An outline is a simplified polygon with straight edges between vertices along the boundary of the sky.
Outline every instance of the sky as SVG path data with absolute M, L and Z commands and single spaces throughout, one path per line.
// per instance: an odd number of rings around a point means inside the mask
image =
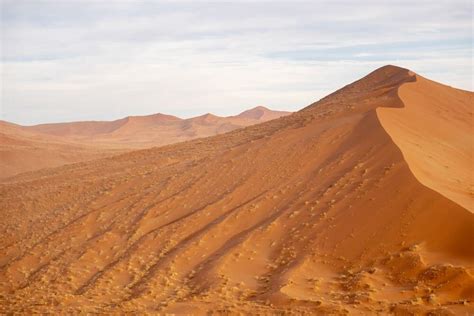
M 296 111 L 383 65 L 393 64 L 410 69 L 423 76 L 462 89 L 473 91 L 473 1 L 364 1 L 124 1 L 61 0 L 51 1 L 0 0 L 1 20 L 0 119 L 25 125 L 52 122 L 87 120 L 112 120 L 131 115 L 146 115 L 160 112 L 186 118 L 209 112 L 218 115 L 233 115 L 250 108 L 261 105 L 274 109 Z

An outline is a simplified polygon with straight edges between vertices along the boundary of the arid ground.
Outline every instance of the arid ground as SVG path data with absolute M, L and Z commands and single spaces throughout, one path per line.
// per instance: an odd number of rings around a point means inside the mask
M 250 314 L 330 314 L 465 315 L 474 314 L 474 272 L 473 93 L 442 85 L 399 67 L 385 66 L 294 114 L 211 137 L 188 140 L 171 129 L 166 129 L 179 143 L 118 153 L 117 138 L 124 147 L 128 138 L 143 139 L 143 146 L 164 144 L 155 141 L 154 135 L 166 127 L 140 128 L 156 119 L 174 123 L 175 118 L 128 119 L 127 129 L 101 130 L 101 138 L 85 135 L 92 127 L 64 130 L 54 144 L 47 125 L 12 133 L 17 141 L 2 128 L 2 147 L 32 140 L 28 133 L 34 133 L 37 142 L 47 144 L 52 156 L 67 145 L 78 162 L 82 151 L 89 161 L 36 170 L 0 180 L 0 313 L 35 314 L 99 313 Z M 38 157 L 22 153 L 27 165 L 36 163 Z M 48 166 L 49 156 L 40 155 L 39 166 Z M 214 124 L 210 132 L 193 136 L 217 135 Z M 216 118 L 208 115 L 199 119 L 210 122 Z M 90 147 L 94 153 L 108 157 L 88 156 Z
M 132 116 L 113 121 L 93 121 L 47 124 L 43 124 L 32 126 L 22 126 L 0 120 L 0 178 L 10 177 L 17 174 L 49 167 L 55 167 L 70 163 L 91 160 L 133 150 L 175 143 L 193 139 L 212 136 L 288 115 L 291 112 L 275 111 L 260 106 L 243 112 L 236 116 L 222 117 L 209 114 L 187 119 L 182 119 L 171 115 L 159 114 L 144 116 Z

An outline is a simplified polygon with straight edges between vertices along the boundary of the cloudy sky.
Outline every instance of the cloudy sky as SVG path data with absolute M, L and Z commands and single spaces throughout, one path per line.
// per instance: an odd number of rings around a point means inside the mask
M 297 110 L 384 64 L 394 64 L 409 68 L 426 77 L 460 88 L 473 91 L 473 1 L 465 1 L 261 1 L 97 1 L 67 0 L 45 1 L 1 0 L 1 104 L 0 119 L 22 124 L 82 120 L 109 120 L 131 115 L 142 115 L 160 112 L 185 117 L 211 112 L 218 115 L 231 115 L 259 104 L 275 109 Z

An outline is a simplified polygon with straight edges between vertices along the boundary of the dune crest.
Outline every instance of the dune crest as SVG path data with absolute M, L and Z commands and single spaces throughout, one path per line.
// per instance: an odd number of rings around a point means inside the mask
M 474 166 L 473 148 L 474 144 L 473 136 L 474 134 L 473 115 L 474 93 L 456 89 L 437 83 L 416 75 L 416 81 L 401 85 L 398 92 L 403 104 L 403 108 L 394 108 L 378 107 L 376 111 L 382 125 L 402 152 L 412 172 L 421 183 L 454 201 L 474 213 L 474 179 L 472 171 Z

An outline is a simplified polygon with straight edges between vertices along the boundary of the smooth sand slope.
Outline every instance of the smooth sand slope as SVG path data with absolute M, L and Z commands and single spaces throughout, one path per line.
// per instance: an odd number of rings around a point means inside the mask
M 401 314 L 461 315 L 473 313 L 474 287 L 474 215 L 463 206 L 423 183 L 414 175 L 405 153 L 395 142 L 396 133 L 384 128 L 376 109 L 381 107 L 410 109 L 414 104 L 404 104 L 398 96 L 399 89 L 418 82 L 419 78 L 405 69 L 387 65 L 293 115 L 213 137 L 129 153 L 114 157 L 21 175 L 0 184 L 1 236 L 0 270 L 1 312 L 39 313 L 114 313 L 125 312 L 152 313 L 223 314 L 227 313 L 264 314 L 288 313 L 301 314 Z
M 98 121 L 44 124 L 33 126 L 22 126 L 6 122 L 0 121 L 0 178 L 6 178 L 24 172 L 59 166 L 71 163 L 91 160 L 140 148 L 146 148 L 185 141 L 192 139 L 212 136 L 281 117 L 291 112 L 275 111 L 259 106 L 235 116 L 225 117 L 220 117 L 209 114 L 184 120 L 170 115 L 158 114 L 146 116 L 132 116 L 114 121 Z
M 416 82 L 403 85 L 399 90 L 399 95 L 404 104 L 404 108 L 377 108 L 377 114 L 383 127 L 401 150 L 411 170 L 419 181 L 423 184 L 444 195 L 474 213 L 474 159 L 473 155 L 474 137 L 473 111 L 474 107 L 474 93 L 452 88 L 426 79 L 420 76 L 416 76 Z

